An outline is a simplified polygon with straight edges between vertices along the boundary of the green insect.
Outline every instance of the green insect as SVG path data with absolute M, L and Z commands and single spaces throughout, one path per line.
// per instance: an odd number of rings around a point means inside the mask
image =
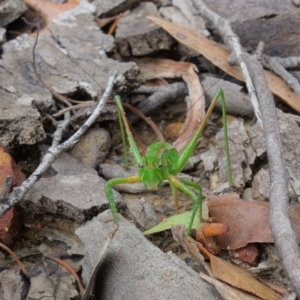
M 105 186 L 105 191 L 109 201 L 115 224 L 118 224 L 118 216 L 112 188 L 115 185 L 129 183 L 142 182 L 145 187 L 150 190 L 156 190 L 160 188 L 164 181 L 168 181 L 171 187 L 176 206 L 178 208 L 177 195 L 178 189 L 190 197 L 194 203 L 189 224 L 185 234 L 190 235 L 191 230 L 197 210 L 199 209 L 199 214 L 200 222 L 202 219 L 202 190 L 199 185 L 191 181 L 179 178 L 176 175 L 183 170 L 193 152 L 204 129 L 210 115 L 218 99 L 220 99 L 222 104 L 222 115 L 224 130 L 225 149 L 226 155 L 228 178 L 229 184 L 232 185 L 232 177 L 231 172 L 227 132 L 225 100 L 223 90 L 218 89 L 206 114 L 203 121 L 195 134 L 180 154 L 171 144 L 164 142 L 157 142 L 149 146 L 144 156 L 142 156 L 138 147 L 134 139 L 126 119 L 120 96 L 116 96 L 114 100 L 116 104 L 124 146 L 124 153 L 126 148 L 125 131 L 127 136 L 128 142 L 135 162 L 139 168 L 139 172 L 137 175 L 123 178 L 115 178 L 108 180 Z

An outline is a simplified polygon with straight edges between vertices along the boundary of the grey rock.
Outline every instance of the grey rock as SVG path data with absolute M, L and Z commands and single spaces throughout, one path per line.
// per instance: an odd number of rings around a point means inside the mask
M 127 209 L 129 214 L 133 219 L 136 226 L 143 231 L 151 228 L 158 224 L 160 222 L 159 218 L 154 209 L 152 205 L 150 205 L 146 199 L 142 198 L 137 198 L 133 200 L 131 199 L 126 199 L 125 197 L 125 201 Z
M 104 189 L 105 181 L 97 175 L 96 171 L 84 164 L 82 164 L 67 154 L 64 154 L 58 158 L 52 166 L 52 171 L 54 170 L 57 174 L 54 176 L 40 179 L 31 189 L 21 203 L 21 206 L 27 210 L 29 209 L 39 213 L 46 213 L 48 212 L 60 215 L 73 219 L 78 222 L 82 222 L 96 214 L 106 209 L 109 205 Z M 122 206 L 122 200 L 120 195 L 114 191 L 115 200 L 118 207 Z
M 170 50 L 174 42 L 174 41 L 170 35 L 156 24 L 145 18 L 150 15 L 153 16 L 160 17 L 156 7 L 153 3 L 149 2 L 140 3 L 139 6 L 132 10 L 130 14 L 120 19 L 116 32 L 116 45 L 120 54 L 127 57 L 132 56 L 140 56 L 149 55 L 161 50 Z
M 19 17 L 28 9 L 24 2 L 21 0 L 7 0 L 5 1 L 1 1 L 0 4 L 0 27 L 6 26 L 7 25 L 18 18 Z
M 107 58 L 104 50 L 114 47 L 113 37 L 103 34 L 94 21 L 93 13 L 95 8 L 87 2 L 81 2 L 75 9 L 60 15 L 50 27 L 52 34 L 46 33 L 40 36 L 36 50 L 36 64 L 44 82 L 57 91 L 69 95 L 82 91 L 89 95 L 89 99 L 96 99 L 102 95 L 103 90 L 106 86 L 110 71 L 117 70 L 115 85 L 116 92 L 122 94 L 127 93 L 142 83 L 144 79 L 135 63 L 123 63 Z M 11 93 L 12 98 L 30 97 L 42 113 L 52 113 L 56 109 L 51 100 L 52 96 L 34 74 L 31 64 L 25 62 L 32 61 L 32 49 L 35 41 L 34 37 L 24 34 L 8 42 L 3 45 L 3 54 L 0 63 L 0 89 Z M 37 139 L 27 142 L 27 138 L 15 138 L 15 143 L 35 143 L 41 139 Z M 62 53 L 68 53 L 73 60 L 91 76 L 90 78 L 82 69 L 78 68 Z M 34 125 L 27 124 L 27 131 L 40 133 Z M 6 109 L 5 114 L 14 114 Z M 93 78 L 97 78 L 98 85 L 94 82 Z M 84 119 L 91 113 L 86 113 Z M 9 109 L 13 109 L 14 103 Z M 80 125 L 77 121 L 76 126 Z
M 22 97 L 18 97 L 14 93 L 10 93 L 0 89 L 0 145 L 3 147 L 11 147 L 22 144 L 32 145 L 42 140 L 46 137 L 41 121 L 40 115 L 37 109 L 31 104 L 32 98 L 27 95 L 23 95 Z
M 70 155 L 78 160 L 82 163 L 94 168 L 100 163 L 102 163 L 107 155 L 111 145 L 111 141 L 110 136 L 108 132 L 102 128 L 90 128 L 85 134 L 72 149 L 69 153 Z
M 242 90 L 241 86 L 234 83 L 207 75 L 201 75 L 200 78 L 203 86 L 206 99 L 206 105 L 209 106 L 211 102 L 215 95 L 217 89 L 220 88 L 224 91 L 225 100 L 226 104 L 226 109 L 227 113 L 235 115 L 244 116 L 249 116 L 253 115 L 253 109 L 249 95 L 245 94 Z M 221 103 L 219 100 L 216 105 L 216 108 L 221 111 Z
M 120 216 L 119 217 L 120 224 L 109 247 L 103 262 L 100 266 L 99 272 L 95 281 L 94 292 L 96 299 L 112 299 L 116 300 L 121 299 L 128 299 L 132 300 L 139 299 L 157 300 L 178 299 L 222 299 L 213 287 L 200 279 L 198 274 L 182 262 L 179 258 L 165 254 L 146 239 L 135 226 L 129 223 Z M 80 227 L 75 231 L 85 245 L 87 250 L 82 267 L 82 277 L 85 284 L 87 283 L 97 260 L 99 253 L 104 245 L 106 236 L 111 232 L 114 227 L 113 222 L 103 222 L 111 217 L 110 211 L 106 211 Z

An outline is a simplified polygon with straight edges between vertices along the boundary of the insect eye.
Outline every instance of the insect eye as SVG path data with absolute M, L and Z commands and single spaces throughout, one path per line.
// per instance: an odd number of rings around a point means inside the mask
M 140 162 L 139 167 L 142 168 L 144 167 L 142 162 L 141 164 Z

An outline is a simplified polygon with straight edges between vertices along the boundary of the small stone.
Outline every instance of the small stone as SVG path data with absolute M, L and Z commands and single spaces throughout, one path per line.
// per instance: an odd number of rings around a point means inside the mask
M 134 221 L 138 228 L 139 228 L 144 231 L 153 227 L 159 223 L 160 222 L 159 218 L 154 209 L 144 198 L 138 198 L 133 200 L 131 199 L 125 200 L 126 205 L 130 215 L 134 220 Z
M 102 128 L 90 128 L 72 149 L 69 153 L 70 155 L 78 160 L 82 163 L 94 168 L 99 164 L 102 163 L 107 155 L 111 145 L 111 141 L 110 136 L 108 132 Z
M 245 263 L 252 265 L 257 265 L 259 256 L 259 251 L 257 247 L 254 243 L 250 243 L 246 245 L 247 246 L 235 250 L 229 251 L 229 255 L 234 258 L 236 258 Z

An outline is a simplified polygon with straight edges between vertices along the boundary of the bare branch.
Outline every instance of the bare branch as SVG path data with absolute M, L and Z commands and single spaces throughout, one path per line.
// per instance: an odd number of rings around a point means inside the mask
M 6 202 L 1 203 L 0 208 L 0 217 L 10 208 L 22 200 L 30 189 L 46 170 L 47 170 L 60 154 L 69 150 L 76 144 L 79 139 L 95 121 L 97 119 L 101 112 L 112 90 L 116 72 L 114 71 L 112 75 L 109 76 L 107 87 L 98 104 L 93 112 L 83 125 L 79 128 L 77 132 L 66 141 L 59 145 L 63 131 L 68 127 L 69 121 L 67 120 L 60 124 L 57 129 L 54 135 L 54 139 L 52 145 L 48 150 L 43 159 L 41 163 L 38 167 L 28 179 L 24 181 L 22 185 L 14 189 L 12 193 L 9 196 Z
M 294 67 L 299 66 L 300 62 L 300 57 L 293 57 L 285 58 L 275 57 L 271 57 L 267 55 L 262 55 L 263 61 L 263 65 L 284 79 L 291 89 L 293 89 L 298 96 L 300 97 L 300 85 L 297 79 L 286 70 L 286 68 L 290 68 Z
M 210 20 L 216 26 L 226 43 L 234 52 L 245 77 L 246 81 L 250 80 L 251 84 L 247 85 L 250 95 L 255 94 L 259 100 L 259 104 L 265 136 L 270 173 L 271 180 L 270 197 L 270 220 L 271 228 L 277 250 L 284 268 L 290 279 L 292 285 L 297 293 L 298 297 L 300 296 L 300 254 L 296 236 L 291 226 L 289 218 L 289 202 L 287 190 L 287 180 L 283 155 L 282 150 L 282 143 L 279 130 L 274 100 L 264 76 L 261 64 L 257 59 L 257 55 L 251 56 L 244 52 L 242 48 L 239 44 L 238 38 L 232 31 L 228 22 L 211 11 L 201 0 L 193 0 L 194 5 L 200 12 L 202 16 Z
M 262 126 L 261 113 L 259 109 L 258 101 L 250 74 L 246 66 L 245 57 L 245 52 L 241 46 L 239 42 L 239 38 L 232 30 L 229 21 L 222 18 L 217 14 L 211 10 L 200 0 L 193 0 L 192 2 L 197 10 L 201 15 L 203 17 L 211 21 L 216 28 L 222 37 L 225 43 L 231 50 L 234 54 L 231 57 L 231 62 L 234 61 L 239 65 L 243 74 L 248 91 L 254 110 L 257 119 Z

